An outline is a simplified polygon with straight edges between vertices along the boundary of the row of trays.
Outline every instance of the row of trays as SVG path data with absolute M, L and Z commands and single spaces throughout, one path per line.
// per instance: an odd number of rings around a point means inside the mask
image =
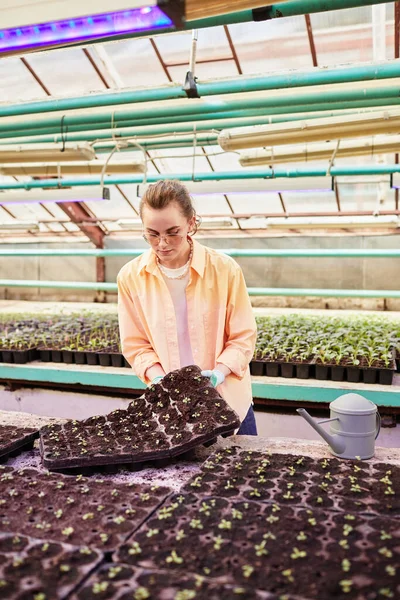
M 44 362 L 48 362 L 84 365 L 82 364 L 94 365 L 131 368 L 129 364 L 122 354 L 105 350 L 101 352 L 60 350 L 31 348 L 26 350 L 0 350 L 0 362 L 18 364 L 25 364 L 37 360 Z
M 362 368 L 355 366 L 329 365 L 307 363 L 273 362 L 254 360 L 250 363 L 250 371 L 253 376 L 260 376 L 277 377 L 307 379 L 312 378 L 319 380 L 346 381 L 357 383 L 361 382 L 371 384 L 392 385 L 394 373 L 396 372 L 396 362 L 394 359 L 388 368 Z

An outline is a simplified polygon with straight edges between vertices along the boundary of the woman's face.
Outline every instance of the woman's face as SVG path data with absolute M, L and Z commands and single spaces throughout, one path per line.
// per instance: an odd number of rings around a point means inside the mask
M 145 205 L 143 208 L 142 218 L 144 234 L 158 257 L 164 262 L 175 261 L 184 256 L 188 249 L 187 238 L 188 233 L 194 228 L 195 221 L 195 217 L 188 221 L 181 211 L 177 203 L 173 202 L 163 209 L 154 209 Z

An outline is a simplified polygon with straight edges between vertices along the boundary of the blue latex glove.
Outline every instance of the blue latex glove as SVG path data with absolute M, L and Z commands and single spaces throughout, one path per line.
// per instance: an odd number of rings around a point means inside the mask
M 201 375 L 209 378 L 211 382 L 211 383 L 215 388 L 221 384 L 225 381 L 225 376 L 222 372 L 217 369 L 212 369 L 214 370 L 205 370 L 201 371 Z
M 160 382 L 163 378 L 163 376 L 158 376 L 156 377 L 151 381 L 150 386 L 154 385 Z

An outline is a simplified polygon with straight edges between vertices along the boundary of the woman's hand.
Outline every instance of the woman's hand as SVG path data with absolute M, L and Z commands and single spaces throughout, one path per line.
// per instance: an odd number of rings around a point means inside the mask
M 212 370 L 205 370 L 201 371 L 201 375 L 209 378 L 211 383 L 215 388 L 219 385 L 223 383 L 225 380 L 225 374 L 221 371 L 218 369 L 214 369 Z
M 165 376 L 165 373 L 161 365 L 162 364 L 157 363 L 148 368 L 145 374 L 146 378 L 151 382 L 150 385 L 154 385 L 152 384 L 157 383 Z

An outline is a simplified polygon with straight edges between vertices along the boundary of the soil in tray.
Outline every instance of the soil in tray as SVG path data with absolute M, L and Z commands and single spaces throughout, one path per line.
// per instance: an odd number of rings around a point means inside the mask
M 277 596 L 268 593 L 255 590 L 247 586 L 232 586 L 216 583 L 203 576 L 195 575 L 183 575 L 170 570 L 154 571 L 132 567 L 124 564 L 114 564 L 110 563 L 104 565 L 95 573 L 89 579 L 79 591 L 70 600 L 124 600 L 134 600 L 138 598 L 156 600 L 235 600 L 278 600 Z M 291 600 L 288 595 L 286 600 Z
M 142 396 L 132 401 L 126 409 L 118 409 L 105 416 L 95 416 L 82 421 L 71 421 L 63 425 L 55 424 L 44 427 L 41 431 L 41 452 L 44 465 L 52 470 L 123 463 L 142 463 L 147 461 L 172 457 L 185 452 L 194 447 L 213 440 L 217 435 L 232 433 L 239 425 L 239 420 L 236 414 L 227 404 L 206 377 L 202 377 L 198 367 L 192 366 L 167 374 L 160 383 L 148 388 Z
M 182 574 L 197 573 L 235 585 L 244 585 L 278 594 L 298 594 L 312 599 L 347 598 L 370 598 L 369 591 L 388 588 L 395 599 L 400 591 L 399 577 L 389 576 L 388 568 L 398 568 L 400 557 L 400 532 L 396 519 L 349 514 L 323 510 L 246 501 L 236 501 L 215 497 L 200 498 L 189 494 L 173 497 L 131 538 L 114 555 L 115 561 L 151 569 L 168 569 Z M 382 536 L 382 530 L 386 535 L 374 544 L 372 536 Z M 343 580 L 351 580 L 351 584 L 342 585 Z M 348 562 L 343 564 L 344 556 Z
M 24 449 L 25 450 L 33 447 L 34 440 L 39 437 L 39 432 L 37 429 L 29 428 L 22 428 L 14 426 L 0 425 L 0 460 L 4 460 L 10 456 Z
M 382 466 L 379 471 L 373 466 L 363 461 L 351 462 L 333 458 L 315 459 L 302 456 L 279 454 L 270 454 L 253 451 L 244 451 L 235 446 L 222 450 L 212 455 L 202 466 L 201 472 L 193 477 L 182 490 L 186 492 L 193 492 L 202 496 L 215 495 L 230 498 L 242 498 L 265 502 L 275 502 L 313 507 L 372 514 L 400 515 L 400 467 L 389 465 Z
M 88 545 L 106 550 L 111 550 L 128 537 L 157 508 L 170 492 L 169 488 L 136 484 L 118 483 L 105 479 L 66 476 L 59 474 L 49 474 L 33 469 L 16 470 L 6 466 L 0 466 L 0 530 L 16 532 L 35 537 L 45 536 L 48 540 L 67 542 L 77 545 Z
M 50 542 L 46 538 L 38 539 L 12 533 L 0 533 L 0 597 L 6 600 L 61 600 L 65 598 L 99 565 L 103 558 L 101 553 L 91 548 L 73 546 L 69 544 Z

